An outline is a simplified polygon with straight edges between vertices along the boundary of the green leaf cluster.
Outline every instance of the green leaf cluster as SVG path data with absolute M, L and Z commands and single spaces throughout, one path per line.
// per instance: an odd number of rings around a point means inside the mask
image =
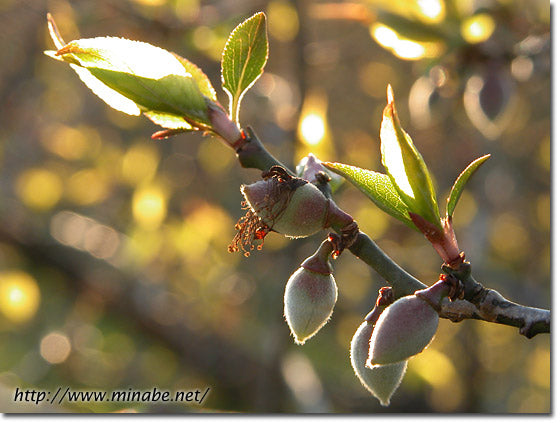
M 361 191 L 382 210 L 411 227 L 417 228 L 411 219 L 411 215 L 418 215 L 438 230 L 443 231 L 434 184 L 426 164 L 410 137 L 403 129 L 398 118 L 392 90 L 389 85 L 388 90 L 388 101 L 383 113 L 383 117 L 380 132 L 382 162 L 387 173 L 385 174 L 340 163 L 323 163 L 326 167 L 344 177 Z M 491 155 L 486 155 L 472 162 L 458 177 L 447 200 L 446 217 L 450 220 L 466 183 L 474 173 Z
M 50 35 L 57 50 L 44 52 L 50 57 L 68 63 L 75 70 L 82 81 L 98 96 L 114 109 L 133 115 L 144 114 L 155 123 L 170 131 L 163 131 L 169 134 L 198 129 L 213 131 L 213 125 L 209 110 L 222 107 L 217 103 L 216 93 L 207 75 L 192 62 L 174 53 L 146 43 L 113 37 L 102 37 L 75 40 L 67 44 L 60 35 L 53 18 L 48 14 L 48 21 Z M 224 48 L 222 62 L 222 81 L 224 89 L 230 97 L 230 115 L 238 126 L 239 105 L 244 94 L 261 75 L 268 56 L 268 41 L 266 31 L 266 19 L 264 13 L 257 13 L 239 25 L 232 32 Z

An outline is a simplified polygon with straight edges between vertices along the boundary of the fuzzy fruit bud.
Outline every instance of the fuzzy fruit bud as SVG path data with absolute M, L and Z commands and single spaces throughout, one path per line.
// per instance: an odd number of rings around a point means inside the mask
M 229 250 L 234 251 L 242 250 L 248 255 L 247 246 L 252 251 L 254 240 L 263 240 L 269 231 L 274 231 L 293 238 L 309 236 L 330 225 L 331 216 L 339 220 L 347 217 L 312 184 L 300 178 L 293 177 L 283 168 L 279 166 L 273 166 L 269 171 L 263 173 L 263 180 L 249 185 L 241 185 L 241 191 L 246 200 L 242 204 L 248 211 L 237 223 L 236 228 L 238 232 L 230 245 Z
M 328 321 L 334 308 L 337 298 L 337 288 L 330 264 L 328 262 L 328 256 L 332 250 L 328 242 L 323 242 L 315 254 L 304 261 L 299 269 L 289 279 L 286 286 L 284 300 L 284 315 L 297 344 L 304 344 L 306 340 L 315 335 Z
M 407 365 L 407 360 L 389 364 L 376 366 L 373 368 L 366 367 L 366 363 L 369 353 L 369 345 L 374 326 L 373 322 L 364 321 L 357 330 L 351 342 L 350 355 L 351 363 L 356 375 L 364 387 L 374 396 L 378 399 L 383 406 L 388 406 L 392 396 L 400 384 L 406 371 Z
M 241 191 L 249 205 L 268 227 L 275 231 L 290 237 L 305 237 L 313 234 L 324 228 L 328 209 L 328 200 L 314 185 L 300 179 L 297 186 L 281 188 L 277 179 L 269 179 L 242 186 Z
M 367 365 L 371 367 L 378 365 L 399 362 L 419 353 L 428 346 L 435 334 L 439 320 L 439 316 L 435 309 L 425 300 L 415 295 L 409 295 L 401 298 L 386 308 L 379 318 L 372 333 Z

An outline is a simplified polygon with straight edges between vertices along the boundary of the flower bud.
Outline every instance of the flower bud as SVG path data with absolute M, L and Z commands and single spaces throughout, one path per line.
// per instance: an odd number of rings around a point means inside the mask
M 350 355 L 351 363 L 356 375 L 364 387 L 374 396 L 380 401 L 381 405 L 385 406 L 389 405 L 390 399 L 400 384 L 406 371 L 407 365 L 407 360 L 390 364 L 377 366 L 373 368 L 366 367 L 366 363 L 369 353 L 369 343 L 374 327 L 373 322 L 364 321 L 357 330 L 351 342 Z
M 385 309 L 381 315 L 372 333 L 367 365 L 372 367 L 376 365 L 393 363 L 401 361 L 421 352 L 431 341 L 436 332 L 439 320 L 439 316 L 435 309 L 425 300 L 415 295 L 409 295 L 401 298 Z
M 328 259 L 328 255 L 332 250 L 328 242 L 324 242 L 313 256 L 304 261 L 301 266 L 289 279 L 286 286 L 284 300 L 284 314 L 296 343 L 300 345 L 313 336 L 326 324 L 330 317 L 337 299 L 337 288 Z

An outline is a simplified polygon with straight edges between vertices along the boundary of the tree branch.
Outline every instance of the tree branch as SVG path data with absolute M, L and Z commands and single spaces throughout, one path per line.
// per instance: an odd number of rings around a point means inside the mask
M 550 327 L 551 315 L 549 310 L 525 306 L 513 302 L 505 298 L 498 292 L 492 289 L 483 288 L 479 294 L 472 301 L 461 300 L 457 300 L 453 302 L 447 300 L 442 306 L 440 317 L 449 319 L 454 322 L 458 322 L 467 319 L 473 319 L 502 324 L 519 328 L 519 333 L 529 338 L 541 333 L 550 333 Z
M 444 267 L 442 270 L 457 277 L 465 284 L 466 300 L 445 301 L 439 316 L 457 322 L 467 319 L 476 319 L 520 328 L 520 334 L 530 338 L 539 333 L 550 333 L 550 311 L 521 305 L 507 300 L 497 291 L 486 288 L 470 275 L 470 263 L 467 269 L 463 268 L 459 271 Z M 396 298 L 412 294 L 417 290 L 425 288 L 424 284 L 403 269 L 381 250 L 373 240 L 363 232 L 359 232 L 356 241 L 349 247 L 349 251 L 375 270 L 379 274 L 392 286 Z M 291 173 L 287 167 L 271 155 L 256 136 L 251 128 L 247 128 L 243 142 L 237 147 L 236 151 L 240 164 L 247 168 L 256 168 L 264 171 L 269 169 L 272 165 L 279 165 L 285 168 Z

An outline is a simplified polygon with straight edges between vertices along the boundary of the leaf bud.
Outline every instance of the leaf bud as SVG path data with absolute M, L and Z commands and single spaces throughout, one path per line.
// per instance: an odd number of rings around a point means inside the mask
M 369 353 L 370 338 L 374 329 L 375 323 L 365 320 L 358 328 L 351 341 L 350 356 L 352 366 L 356 375 L 364 387 L 374 396 L 379 400 L 382 406 L 388 406 L 391 398 L 403 379 L 407 366 L 407 361 L 405 360 L 385 365 L 381 365 L 370 368 L 366 367 L 366 363 Z
M 293 336 L 297 344 L 304 344 L 306 340 L 315 335 L 328 321 L 334 308 L 337 298 L 337 288 L 328 257 L 332 249 L 328 241 L 324 241 L 314 255 L 305 260 L 297 271 L 293 273 L 287 283 L 284 298 L 284 315 Z

